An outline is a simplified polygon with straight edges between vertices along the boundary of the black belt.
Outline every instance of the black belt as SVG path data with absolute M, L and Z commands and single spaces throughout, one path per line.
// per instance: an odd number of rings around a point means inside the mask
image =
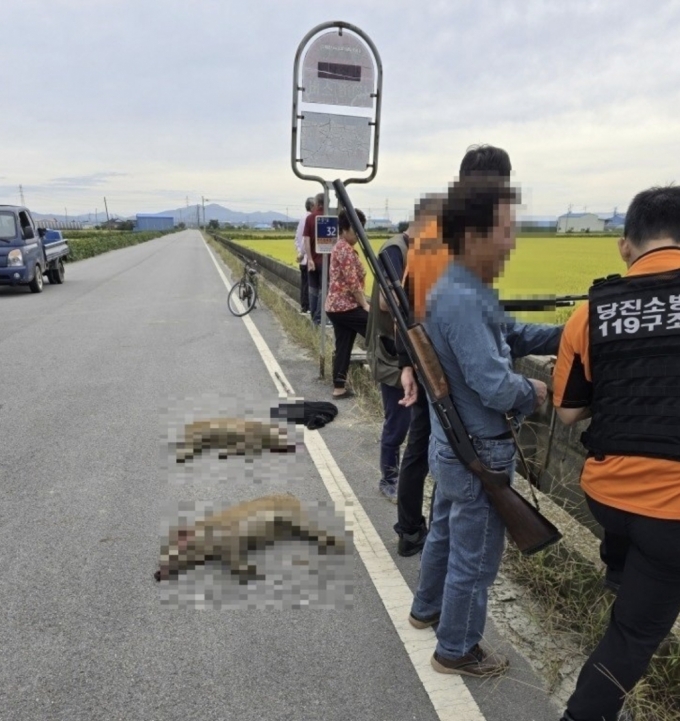
M 506 440 L 514 438 L 512 432 L 508 430 L 508 431 L 505 432 L 496 436 L 484 439 L 479 439 L 482 440 Z

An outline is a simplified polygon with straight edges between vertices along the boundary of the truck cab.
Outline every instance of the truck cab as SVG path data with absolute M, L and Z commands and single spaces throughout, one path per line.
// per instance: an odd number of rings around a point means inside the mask
M 47 276 L 52 284 L 62 284 L 65 276 L 64 259 L 69 252 L 68 244 L 58 232 L 55 238 L 54 231 L 47 231 L 43 228 L 38 228 L 29 210 L 23 206 L 0 205 L 0 285 L 28 285 L 32 292 L 38 293 L 43 291 L 43 276 Z

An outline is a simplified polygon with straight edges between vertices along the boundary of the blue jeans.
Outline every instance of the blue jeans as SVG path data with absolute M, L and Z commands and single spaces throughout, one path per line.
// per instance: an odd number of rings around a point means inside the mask
M 419 582 L 412 607 L 412 614 L 423 619 L 441 613 L 437 634 L 437 653 L 445 658 L 458 659 L 468 653 L 483 637 L 487 612 L 487 590 L 496 578 L 504 547 L 505 525 L 491 504 L 478 478 L 461 464 L 449 446 L 440 444 L 431 436 L 429 454 L 430 472 L 437 483 L 432 520 L 422 555 Z M 494 440 L 474 439 L 474 444 L 481 461 L 493 469 L 514 472 L 515 445 L 513 440 Z
M 321 267 L 317 265 L 317 269 L 313 271 L 308 271 L 307 277 L 308 279 L 308 294 L 310 314 L 313 322 L 316 325 L 320 324 L 321 312 L 321 300 L 320 296 L 321 292 Z
M 400 459 L 400 449 L 406 438 L 409 429 L 411 417 L 411 409 L 398 404 L 404 396 L 404 390 L 400 388 L 380 383 L 384 414 L 384 420 L 381 437 L 380 465 L 381 469 L 381 483 L 388 483 L 395 486 L 398 482 Z

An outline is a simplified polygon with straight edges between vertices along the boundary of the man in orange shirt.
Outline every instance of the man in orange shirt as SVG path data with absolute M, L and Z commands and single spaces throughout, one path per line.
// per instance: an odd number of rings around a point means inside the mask
M 595 283 L 589 292 L 589 302 L 576 310 L 565 326 L 554 372 L 554 404 L 561 420 L 569 425 L 592 416 L 588 430 L 581 436 L 588 453 L 581 476 L 581 484 L 591 511 L 605 531 L 629 543 L 619 589 L 607 631 L 581 671 L 574 694 L 570 698 L 562 721 L 615 721 L 626 693 L 632 689 L 646 670 L 654 652 L 671 629 L 680 611 L 680 326 L 680 187 L 664 187 L 645 190 L 634 198 L 627 213 L 623 237 L 619 241 L 619 251 L 629 270 L 623 279 L 616 276 Z

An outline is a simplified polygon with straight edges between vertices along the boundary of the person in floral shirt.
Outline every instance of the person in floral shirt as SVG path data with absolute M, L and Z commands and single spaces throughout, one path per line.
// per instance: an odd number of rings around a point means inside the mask
M 349 218 L 342 209 L 337 216 L 340 236 L 331 253 L 329 272 L 329 286 L 325 306 L 325 311 L 334 328 L 335 340 L 335 353 L 333 365 L 333 398 L 346 398 L 354 394 L 345 387 L 353 345 L 358 333 L 365 339 L 369 306 L 364 293 L 365 271 L 355 247 L 357 238 L 350 225 Z M 367 219 L 362 211 L 357 210 L 357 215 L 364 226 Z

